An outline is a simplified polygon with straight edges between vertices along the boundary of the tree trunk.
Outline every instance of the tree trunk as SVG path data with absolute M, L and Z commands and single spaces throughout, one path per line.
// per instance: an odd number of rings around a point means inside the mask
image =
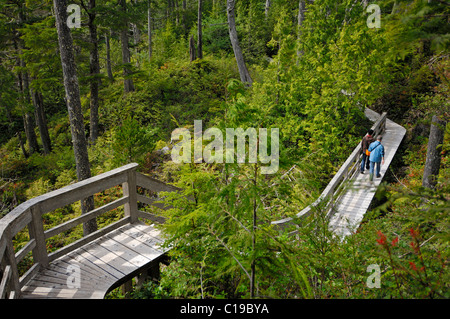
M 66 0 L 54 0 L 54 7 L 59 46 L 62 66 L 66 101 L 68 109 L 70 125 L 75 157 L 77 176 L 79 181 L 86 179 L 91 177 L 90 165 L 88 157 L 87 144 L 84 127 L 81 104 L 79 86 L 77 75 L 76 66 L 73 51 L 73 42 L 70 31 L 66 23 L 67 18 L 67 14 L 66 10 L 67 6 Z M 81 205 L 82 215 L 94 209 L 94 204 L 93 197 L 91 196 L 81 201 Z M 92 233 L 97 229 L 96 219 L 93 219 L 83 224 L 83 230 L 85 235 Z
M 109 79 L 112 83 L 114 81 L 114 77 L 112 71 L 111 59 L 110 54 L 110 37 L 105 33 L 106 54 L 107 73 Z
M 20 147 L 25 158 L 28 158 L 29 156 L 27 152 L 26 151 L 22 138 L 22 134 L 21 133 L 23 132 L 18 132 L 17 135 L 19 142 Z
M 90 76 L 93 77 L 90 82 L 90 143 L 94 145 L 98 137 L 99 132 L 99 120 L 98 116 L 99 100 L 99 80 L 98 76 L 100 72 L 99 58 L 98 53 L 98 49 L 97 26 L 95 25 L 95 21 L 96 15 L 94 11 L 96 4 L 95 0 L 89 0 L 89 10 L 88 14 L 89 18 L 88 24 L 90 41 L 91 46 L 90 53 Z
M 298 30 L 297 41 L 298 41 L 297 45 L 299 45 L 300 44 L 302 31 L 301 29 L 303 25 L 303 23 L 305 16 L 305 0 L 300 0 L 299 3 L 298 23 Z M 298 64 L 300 59 L 303 54 L 303 51 L 299 49 L 297 49 L 297 60 L 296 62 L 298 66 Z
M 151 23 L 152 19 L 151 8 L 151 0 L 148 0 L 148 47 L 149 61 L 151 61 L 153 52 L 152 51 L 152 28 Z
M 190 60 L 191 62 L 195 60 L 196 58 L 196 53 L 195 42 L 193 37 L 192 35 L 189 42 L 189 46 Z
M 187 26 L 186 22 L 187 20 L 186 16 L 187 6 L 186 0 L 183 0 L 182 5 L 182 22 L 183 28 L 185 31 L 185 35 L 187 31 Z
M 179 12 L 179 7 L 178 0 L 176 0 L 174 1 L 175 13 L 176 25 L 178 28 L 179 24 L 179 19 L 180 21 Z
M 21 91 L 23 98 L 22 97 L 24 112 L 23 117 L 24 129 L 26 136 L 27 142 L 28 140 L 29 150 L 30 154 L 39 151 L 39 145 L 37 141 L 37 137 L 35 131 L 34 132 L 35 126 L 35 120 L 29 110 L 28 110 L 31 104 L 30 93 L 28 72 L 23 71 L 19 80 L 21 81 L 20 86 Z M 20 58 L 20 66 L 25 69 L 25 62 Z
M 198 0 L 198 35 L 197 44 L 198 54 L 198 58 L 201 59 L 203 58 L 202 43 L 202 0 Z
M 246 66 L 240 45 L 236 29 L 235 16 L 235 0 L 227 0 L 227 13 L 229 32 L 231 42 L 237 63 L 240 76 L 242 82 L 251 87 L 252 80 L 248 70 Z
M 120 35 L 121 40 L 122 54 L 123 71 L 124 83 L 124 89 L 125 93 L 134 91 L 134 87 L 133 80 L 129 77 L 131 73 L 129 66 L 131 60 L 130 58 L 130 54 L 128 42 L 128 22 L 124 22 Z M 122 10 L 125 15 L 126 12 L 126 0 L 119 0 Z
M 265 17 L 267 20 L 269 13 L 269 12 L 271 5 L 271 0 L 266 0 L 265 7 Z
M 439 174 L 441 159 L 442 146 L 444 137 L 446 122 L 440 119 L 436 116 L 433 115 L 428 144 L 427 155 L 424 172 L 422 186 L 432 189 L 434 189 L 437 183 L 437 178 Z
M 43 100 L 42 94 L 32 89 L 32 95 L 33 103 L 35 108 L 35 112 L 36 120 L 38 127 L 42 143 L 45 156 L 51 153 L 51 142 L 48 130 L 46 118 L 44 109 Z
M 29 146 L 29 150 L 31 154 L 35 152 L 39 151 L 39 147 L 34 129 L 35 127 L 35 121 L 32 115 L 29 110 L 31 103 L 29 82 L 29 78 L 24 60 L 19 57 L 18 60 L 18 65 L 23 69 L 20 73 L 19 80 L 19 87 L 22 94 L 23 100 L 22 98 L 23 103 L 24 113 L 23 115 L 24 129 Z M 19 25 L 24 24 L 26 20 L 25 9 L 25 4 L 21 2 L 18 2 L 18 21 Z M 19 53 L 23 54 L 24 45 L 23 40 L 19 38 L 17 42 L 14 38 L 14 47 Z
M 33 153 L 39 151 L 39 147 L 36 134 L 34 130 L 35 126 L 35 121 L 31 114 L 30 114 L 27 110 L 23 116 L 24 128 L 29 147 L 29 151 L 31 155 Z
M 139 56 L 140 50 L 138 44 L 140 43 L 141 39 L 141 33 L 136 23 L 131 23 L 133 35 L 134 51 L 135 56 L 136 56 L 135 62 L 136 68 L 140 69 L 140 65 Z M 134 0 L 134 3 L 137 4 L 137 0 Z

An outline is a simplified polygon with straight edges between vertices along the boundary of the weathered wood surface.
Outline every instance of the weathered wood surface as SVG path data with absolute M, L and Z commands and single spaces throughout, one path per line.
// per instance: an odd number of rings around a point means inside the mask
M 344 237 L 353 233 L 359 226 L 365 214 L 369 207 L 376 192 L 392 161 L 394 156 L 402 141 L 407 130 L 388 119 L 386 121 L 386 128 L 382 142 L 385 148 L 385 162 L 380 171 L 381 178 L 374 177 L 373 182 L 369 181 L 369 172 L 365 170 L 365 174 L 356 173 L 352 181 L 352 185 L 349 186 L 344 196 L 338 202 L 335 209 L 336 213 L 331 217 L 329 225 L 331 230 L 339 236 Z
M 125 282 L 129 276 L 138 275 L 148 267 L 153 270 L 164 253 L 156 248 L 156 243 L 161 241 L 159 234 L 152 226 L 141 226 L 140 218 L 162 223 L 166 220 L 163 217 L 138 210 L 137 202 L 139 197 L 139 202 L 165 209 L 171 208 L 155 202 L 158 198 L 158 192 L 180 191 L 180 189 L 136 172 L 137 164 L 133 163 L 31 199 L 21 204 L 0 220 L 0 298 L 40 297 L 63 298 L 101 298 L 107 290 L 116 284 Z M 111 202 L 49 229 L 44 230 L 42 215 L 112 187 L 122 186 L 123 196 Z M 120 206 L 124 207 L 125 217 L 53 252 L 47 253 L 46 240 Z M 87 282 L 80 289 L 70 290 L 65 282 L 70 275 L 67 269 L 68 265 L 77 259 Z M 13 246 L 13 238 L 19 231 L 28 231 L 30 239 L 20 250 L 16 251 Z M 34 262 L 26 273 L 19 277 L 17 264 L 31 252 Z M 137 186 L 150 190 L 154 199 L 137 194 Z M 120 266 L 120 258 L 128 260 Z M 113 259 L 105 260 L 104 254 Z M 118 260 L 113 254 L 120 255 Z M 61 272 L 65 264 L 66 270 Z
M 55 260 L 43 269 L 22 288 L 22 298 L 55 298 L 90 299 L 103 298 L 108 291 L 116 285 L 128 278 L 129 279 L 151 267 L 154 263 L 158 263 L 166 251 L 160 246 L 163 242 L 160 236 L 160 231 L 152 226 L 137 223 L 126 225 L 94 241 L 80 247 L 70 253 Z M 72 271 L 79 268 L 79 272 Z M 75 280 L 79 277 L 79 282 Z
M 305 208 L 293 217 L 288 217 L 271 223 L 280 228 L 284 228 L 296 225 L 295 221 L 311 215 L 315 207 L 321 205 L 323 201 L 327 203 L 324 207 L 321 207 L 326 213 L 330 221 L 329 227 L 336 234 L 344 237 L 350 234 L 358 227 L 372 200 L 374 195 L 402 140 L 406 132 L 404 128 L 386 118 L 386 112 L 381 115 L 369 109 L 365 109 L 365 114 L 371 121 L 375 122 L 372 127 L 375 137 L 380 133 L 383 137 L 382 143 L 385 147 L 385 163 L 381 169 L 382 178 L 374 178 L 373 182 L 368 181 L 369 175 L 367 171 L 365 175 L 360 174 L 361 152 L 361 146 L 359 143 L 350 156 L 344 163 L 316 201 Z
M 330 215 L 337 199 L 343 196 L 344 188 L 352 179 L 357 171 L 361 156 L 361 145 L 359 142 L 351 154 L 343 164 L 316 201 L 292 217 L 288 217 L 280 220 L 274 221 L 271 224 L 281 229 L 291 227 L 294 225 L 298 227 L 296 222 L 311 215 L 314 211 L 315 207 L 320 207 L 328 215 Z M 371 121 L 375 122 L 372 127 L 375 133 L 375 135 L 384 133 L 386 118 L 386 112 L 381 115 L 369 109 L 365 109 L 365 114 Z M 293 231 L 292 234 L 297 232 Z

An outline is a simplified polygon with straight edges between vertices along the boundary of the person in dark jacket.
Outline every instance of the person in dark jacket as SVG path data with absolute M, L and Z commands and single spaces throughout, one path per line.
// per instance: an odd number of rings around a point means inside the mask
M 364 169 L 365 167 L 368 171 L 370 167 L 369 156 L 366 155 L 366 151 L 371 143 L 374 142 L 373 135 L 374 132 L 371 128 L 363 138 L 361 142 L 362 150 L 363 154 L 362 155 L 362 159 L 360 171 L 362 175 L 364 173 Z
M 381 177 L 380 172 L 381 165 L 384 164 L 384 160 L 385 152 L 384 146 L 381 144 L 382 138 L 382 136 L 378 136 L 376 141 L 370 144 L 368 150 L 370 153 L 369 159 L 370 161 L 370 176 L 369 180 L 373 182 L 374 169 L 376 164 L 376 176 L 377 178 Z

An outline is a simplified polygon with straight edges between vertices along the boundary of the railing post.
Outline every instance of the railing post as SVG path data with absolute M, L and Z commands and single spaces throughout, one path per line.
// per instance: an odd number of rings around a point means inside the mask
M 34 263 L 39 263 L 42 267 L 46 267 L 49 262 L 44 233 L 43 223 L 42 218 L 41 208 L 40 204 L 36 204 L 30 208 L 32 219 L 31 223 L 29 225 L 29 229 L 30 239 L 35 239 L 36 245 L 32 251 Z
M 15 293 L 14 298 L 20 298 L 21 294 L 18 270 L 14 252 L 14 249 L 12 239 L 12 238 L 8 229 L 6 236 L 7 240 L 6 241 L 6 245 L 5 256 L 9 263 L 11 271 L 11 275 L 10 282 L 12 285 L 12 289 Z
M 137 206 L 136 171 L 136 169 L 132 169 L 127 172 L 127 182 L 123 183 L 123 192 L 124 196 L 128 196 L 128 202 L 124 204 L 124 212 L 126 217 L 130 217 L 130 223 L 134 223 L 138 220 L 137 213 L 138 209 Z

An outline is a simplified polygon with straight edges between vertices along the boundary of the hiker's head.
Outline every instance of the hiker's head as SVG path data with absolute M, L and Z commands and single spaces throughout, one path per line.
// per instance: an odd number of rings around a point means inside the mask
M 369 129 L 368 131 L 368 135 L 371 135 L 372 136 L 374 132 L 372 129 Z
M 382 137 L 380 134 L 377 138 L 377 141 L 381 142 L 382 141 Z

